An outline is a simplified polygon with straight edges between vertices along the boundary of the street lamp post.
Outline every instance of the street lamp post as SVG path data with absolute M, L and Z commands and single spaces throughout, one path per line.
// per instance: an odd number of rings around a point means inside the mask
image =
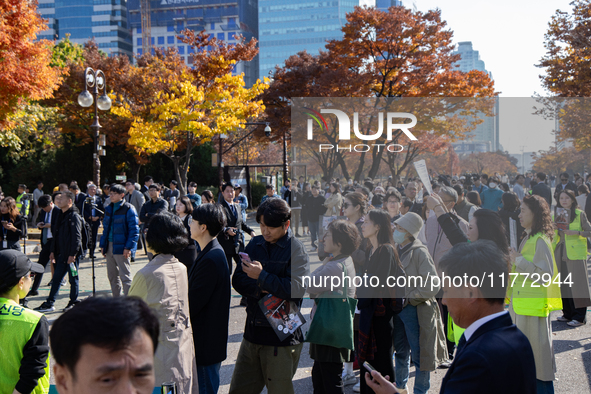
M 105 74 L 100 70 L 95 70 L 89 67 L 85 71 L 85 88 L 78 97 L 78 103 L 83 107 L 90 107 L 94 102 L 94 117 L 93 124 L 90 126 L 93 130 L 93 181 L 96 186 L 100 188 L 100 160 L 99 156 L 105 156 L 106 135 L 98 135 L 101 127 L 99 121 L 98 110 L 108 111 L 111 107 L 111 101 L 106 92 L 107 88 Z M 102 95 L 98 95 L 102 90 Z

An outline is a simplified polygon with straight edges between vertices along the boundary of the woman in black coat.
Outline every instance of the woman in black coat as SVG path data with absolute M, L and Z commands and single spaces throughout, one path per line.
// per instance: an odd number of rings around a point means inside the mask
M 183 249 L 175 253 L 174 256 L 187 267 L 187 272 L 191 268 L 197 257 L 197 249 L 196 242 L 191 237 L 191 230 L 190 226 L 192 219 L 193 206 L 189 198 L 183 195 L 177 202 L 175 208 L 176 213 L 182 221 L 188 233 L 188 237 L 189 245 Z
M 0 246 L 0 250 L 9 249 L 13 249 L 21 251 L 21 247 L 19 243 L 20 238 L 23 236 L 23 226 L 26 224 L 16 207 L 16 201 L 11 197 L 5 197 L 0 203 L 0 220 L 2 232 L 0 234 L 1 241 Z

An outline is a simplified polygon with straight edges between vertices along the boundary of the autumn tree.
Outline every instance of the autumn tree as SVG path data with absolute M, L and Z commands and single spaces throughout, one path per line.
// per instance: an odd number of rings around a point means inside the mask
M 540 151 L 532 155 L 533 163 L 533 170 L 544 172 L 548 174 L 559 174 L 565 171 L 569 170 L 582 173 L 585 168 L 589 168 L 590 164 L 590 150 L 582 151 L 578 151 L 573 147 L 562 149 L 557 149 L 555 146 L 545 151 Z
M 37 34 L 47 28 L 45 22 L 37 12 L 37 1 L 5 0 L 0 2 L 0 129 L 14 126 L 14 114 L 25 104 L 32 100 L 38 100 L 49 97 L 61 81 L 61 70 L 50 66 L 52 53 L 52 43 L 47 40 L 36 40 Z M 18 141 L 11 141 L 6 134 L 0 141 L 0 144 L 8 144 L 19 145 Z M 13 132 L 10 136 L 16 136 Z
M 479 152 L 477 153 L 472 153 L 461 158 L 460 161 L 460 166 L 463 171 L 471 172 L 479 174 L 485 173 L 489 173 L 489 174 L 497 172 L 501 174 L 512 174 L 517 172 L 517 167 L 508 157 L 508 155 L 502 152 Z

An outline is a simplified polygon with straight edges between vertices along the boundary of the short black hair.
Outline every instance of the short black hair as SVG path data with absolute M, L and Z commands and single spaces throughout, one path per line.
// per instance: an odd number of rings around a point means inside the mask
M 274 186 L 271 184 L 267 184 L 266 187 L 267 190 L 272 189 L 274 189 Z
M 129 183 L 133 184 L 134 186 L 136 182 L 135 183 L 135 179 L 131 178 L 130 178 L 126 180 L 126 184 Z
M 227 221 L 222 206 L 219 204 L 209 203 L 211 204 L 203 204 L 194 209 L 191 217 L 200 224 L 206 225 L 209 234 L 214 237 L 218 235 L 226 225 Z
M 155 215 L 150 220 L 150 224 L 146 236 L 146 243 L 158 254 L 172 254 L 188 246 L 189 242 L 188 233 L 181 219 L 177 216 L 165 211 L 161 211 Z
M 453 187 L 453 189 L 457 192 L 458 196 L 463 196 L 464 194 L 464 188 L 459 184 L 455 184 Z
M 362 240 L 356 225 L 349 221 L 345 220 L 334 220 L 329 225 L 327 230 L 331 232 L 333 243 L 340 245 L 342 254 L 349 256 L 358 248 Z
M 153 181 L 153 177 L 148 175 L 149 176 L 145 176 L 144 179 L 144 183 L 148 182 Z
M 118 184 L 112 184 L 110 188 L 110 192 L 114 192 L 118 194 L 126 194 L 126 190 L 122 185 Z
M 188 185 L 188 187 L 193 187 L 197 188 L 197 183 L 195 182 L 190 182 Z
M 410 209 L 413 205 L 413 203 L 410 199 L 405 197 L 402 201 L 401 207 L 406 207 Z
M 40 208 L 44 208 L 48 206 L 49 206 L 52 201 L 52 197 L 50 195 L 46 194 L 39 197 L 38 201 L 38 205 Z
M 161 189 L 160 185 L 159 185 L 155 183 L 152 184 L 147 188 L 152 189 L 156 189 L 158 191 L 162 190 Z
M 223 182 L 221 186 L 221 191 L 224 192 L 226 188 L 231 187 L 229 188 L 233 188 L 231 189 L 234 190 L 233 185 L 232 183 L 228 182 Z
M 570 176 L 568 172 L 564 172 L 560 174 L 561 179 L 563 177 L 564 177 L 568 179 L 570 179 Z
M 178 185 L 178 182 L 175 180 L 171 180 L 170 184 L 172 184 L 176 186 Z
M 536 175 L 536 176 L 539 180 L 543 182 L 546 178 L 546 174 L 543 172 L 538 172 Z
M 277 197 L 271 197 L 266 200 L 258 207 L 256 215 L 256 220 L 259 225 L 264 217 L 264 224 L 269 227 L 276 228 L 281 226 L 291 219 L 291 210 L 285 200 Z
M 75 194 L 70 191 L 65 191 L 61 192 L 62 195 L 69 199 L 73 202 L 75 201 Z
M 75 367 L 80 358 L 81 347 L 87 344 L 115 351 L 125 348 L 132 340 L 138 328 L 144 330 L 152 340 L 154 354 L 157 350 L 159 331 L 159 322 L 157 317 L 145 302 L 137 297 L 90 297 L 78 303 L 75 307 L 61 315 L 53 324 L 50 333 L 50 342 L 53 355 L 58 364 L 67 367 L 75 378 Z
M 472 243 L 467 243 L 463 242 L 455 245 L 443 256 L 439 263 L 439 269 L 451 278 L 462 277 L 466 274 L 469 278 L 476 275 L 480 280 L 484 271 L 488 275 L 493 275 L 495 281 L 491 284 L 491 280 L 485 280 L 480 284 L 479 288 L 484 298 L 491 304 L 503 304 L 505 299 L 509 262 L 509 256 L 501 251 L 495 242 L 488 240 L 479 240 Z M 505 280 L 501 280 L 502 276 Z
M 73 183 L 69 185 L 68 189 L 75 190 L 80 190 L 79 186 L 75 183 Z

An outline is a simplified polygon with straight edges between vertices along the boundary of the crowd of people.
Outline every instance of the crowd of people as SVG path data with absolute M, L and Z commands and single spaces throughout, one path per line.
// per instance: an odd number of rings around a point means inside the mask
M 19 247 L 28 214 L 12 196 L 0 201 L 3 232 L 0 254 L 0 320 L 4 358 L 0 358 L 0 392 L 45 393 L 49 383 L 49 348 L 55 358 L 54 378 L 59 393 L 105 392 L 127 384 L 140 393 L 151 393 L 154 386 L 173 381 L 180 393 L 218 393 L 221 363 L 227 358 L 231 287 L 243 297 L 240 304 L 246 307 L 244 333 L 232 375 L 229 393 L 294 393 L 293 381 L 304 343 L 309 341 L 314 393 L 343 393 L 346 385 L 361 393 L 407 393 L 411 364 L 415 366 L 414 394 L 428 393 L 432 370 L 448 367 L 440 393 L 495 392 L 503 381 L 503 391 L 514 393 L 553 393 L 556 369 L 549 312 L 563 310 L 558 320 L 574 328 L 586 324 L 586 310 L 591 301 L 587 279 L 587 251 L 591 228 L 586 211 L 590 209 L 588 186 L 563 173 L 553 196 L 545 173 L 537 173 L 534 177 L 493 175 L 433 177 L 426 186 L 419 178 L 394 183 L 366 180 L 362 183 L 332 179 L 327 183 L 286 180 L 278 196 L 271 185 L 255 213 L 261 235 L 246 224 L 247 201 L 239 185 L 222 183 L 215 203 L 212 191 L 196 194 L 197 184 L 189 184 L 189 194 L 182 196 L 174 180 L 166 192 L 148 176 L 141 188 L 132 180 L 99 188 L 90 183 L 83 194 L 77 183 L 59 186 L 51 195 L 41 193 L 35 202 L 35 224 L 41 231 L 41 248 L 38 263 L 31 262 Z M 97 247 L 107 260 L 107 273 L 113 297 L 78 300 L 78 264 L 87 255 L 93 259 Z M 506 278 L 502 283 L 457 286 L 433 279 L 445 274 L 458 276 L 487 274 Z M 398 288 L 353 286 L 352 277 L 395 278 L 412 277 L 424 279 Z M 70 302 L 51 330 L 43 313 L 53 311 L 56 296 L 67 274 L 70 285 Z M 43 273 L 49 261 L 52 269 L 51 289 L 46 301 L 33 310 L 27 308 L 27 296 L 37 295 Z M 307 292 L 314 301 L 308 333 L 292 323 Z M 273 326 L 263 306 L 271 296 L 275 305 L 287 305 L 286 328 Z M 140 247 L 148 254 L 149 262 L 132 277 L 130 267 Z M 309 272 L 310 254 L 317 254 L 321 264 L 314 272 Z M 528 275 L 526 280 L 510 286 L 509 274 Z M 336 289 L 329 285 L 334 277 L 351 278 Z M 301 240 L 310 235 L 311 250 Z M 354 374 L 355 365 L 361 370 L 359 382 Z

